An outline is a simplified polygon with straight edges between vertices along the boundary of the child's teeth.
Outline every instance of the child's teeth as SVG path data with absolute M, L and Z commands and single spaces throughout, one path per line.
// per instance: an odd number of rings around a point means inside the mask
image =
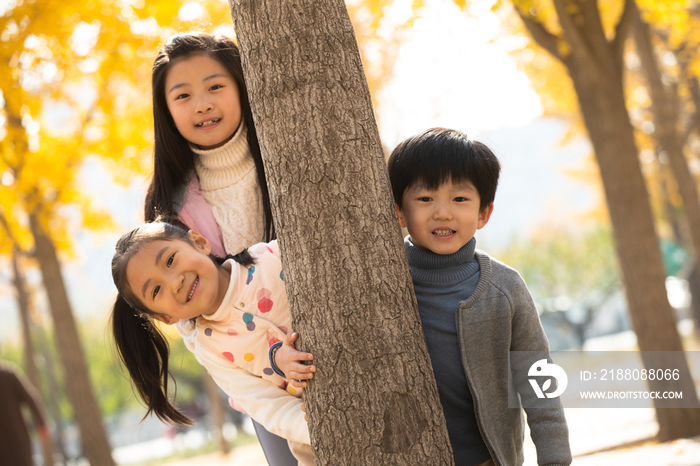
M 197 277 L 194 282 L 191 290 L 188 296 L 188 301 L 191 300 L 192 297 L 195 289 L 198 282 L 198 277 Z
M 439 236 L 446 236 L 451 234 L 455 231 L 451 230 L 435 230 L 434 233 L 435 234 Z

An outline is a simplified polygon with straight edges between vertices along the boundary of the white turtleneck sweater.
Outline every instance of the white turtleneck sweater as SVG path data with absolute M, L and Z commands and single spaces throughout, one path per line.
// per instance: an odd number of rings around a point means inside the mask
M 230 254 L 237 254 L 247 247 L 264 240 L 264 214 L 262 196 L 255 165 L 247 140 L 247 129 L 243 121 L 232 139 L 219 148 L 208 150 L 192 149 L 196 155 L 195 167 L 199 180 L 200 191 L 210 208 L 223 237 L 225 251 Z

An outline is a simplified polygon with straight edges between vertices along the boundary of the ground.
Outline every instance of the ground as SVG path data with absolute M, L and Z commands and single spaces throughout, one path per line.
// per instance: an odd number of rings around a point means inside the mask
M 645 466 L 700 466 L 700 437 L 678 440 L 661 444 L 653 440 L 657 427 L 652 409 L 567 409 L 566 414 L 570 430 L 571 447 L 574 458 L 573 466 L 618 466 L 622 465 Z M 217 454 L 212 454 L 170 463 L 165 466 L 268 466 L 263 453 L 258 443 L 236 448 L 228 457 Z M 537 465 L 534 446 L 528 436 L 525 446 L 526 461 L 524 466 L 533 466 Z
M 689 439 L 680 439 L 672 442 L 660 443 L 654 439 L 658 429 L 653 408 L 635 408 L 601 409 L 567 408 L 565 411 L 570 433 L 570 442 L 574 460 L 572 466 L 700 466 L 700 436 Z M 168 463 L 164 466 L 268 466 L 259 444 L 255 443 L 235 449 L 227 458 L 217 453 L 187 460 Z M 595 343 L 590 350 L 636 350 L 636 340 L 627 338 L 619 339 L 619 335 L 612 339 L 604 337 L 589 343 Z M 535 448 L 527 431 L 524 448 L 525 456 L 525 466 L 537 466 Z M 700 351 L 700 340 L 689 332 L 681 332 L 684 336 L 684 345 L 687 351 Z M 700 383 L 700 366 L 690 364 L 695 382 Z M 690 361 L 697 361 L 696 357 Z

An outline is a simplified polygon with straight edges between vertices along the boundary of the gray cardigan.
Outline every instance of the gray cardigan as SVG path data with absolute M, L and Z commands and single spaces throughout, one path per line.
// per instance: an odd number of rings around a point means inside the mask
M 523 409 L 508 408 L 509 386 L 514 392 L 517 380 L 520 396 L 534 397 L 523 373 L 511 373 L 509 363 L 509 351 L 541 351 L 544 357 L 549 357 L 549 347 L 533 301 L 524 281 L 515 270 L 477 250 L 476 255 L 479 262 L 481 275 L 475 291 L 467 300 L 460 303 L 457 310 L 456 321 L 464 370 L 468 380 L 474 401 L 477 421 L 493 460 L 497 465 L 506 466 L 520 465 L 524 462 L 523 452 L 524 426 Z M 536 447 L 539 465 L 569 465 L 572 460 L 569 443 L 568 430 L 561 403 L 557 399 L 549 401 L 555 408 L 535 408 L 525 409 L 533 441 Z

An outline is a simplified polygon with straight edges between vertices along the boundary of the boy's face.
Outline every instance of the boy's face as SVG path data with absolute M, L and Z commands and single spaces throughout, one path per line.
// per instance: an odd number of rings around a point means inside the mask
M 472 239 L 477 229 L 481 229 L 488 221 L 493 210 L 493 203 L 480 212 L 480 196 L 474 185 L 468 181 L 454 183 L 450 180 L 431 191 L 421 184 L 412 185 L 403 194 L 403 208 L 399 210 L 399 218 L 402 227 L 407 228 L 412 241 L 415 245 L 438 254 L 451 254 L 456 252 L 463 246 Z

